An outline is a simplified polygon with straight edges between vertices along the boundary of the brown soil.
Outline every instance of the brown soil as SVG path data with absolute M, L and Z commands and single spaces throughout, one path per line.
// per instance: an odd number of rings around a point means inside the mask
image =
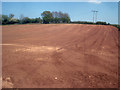
M 2 67 L 3 73 L 2 71 L 3 79 L 3 87 L 26 88 L 114 88 L 118 86 L 118 29 L 112 26 L 96 25 L 91 25 L 69 24 L 45 24 L 47 25 L 39 24 L 35 24 L 33 25 L 17 25 L 3 26 L 2 35 L 3 42 L 2 47 Z

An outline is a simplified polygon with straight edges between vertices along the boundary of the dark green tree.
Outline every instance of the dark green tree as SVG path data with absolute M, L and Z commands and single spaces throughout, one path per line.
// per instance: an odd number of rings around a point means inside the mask
M 10 18 L 6 15 L 2 15 L 2 24 L 4 25 L 9 24 L 9 22 Z
M 39 17 L 40 18 L 35 18 L 35 23 L 42 23 L 42 19 Z
M 54 11 L 56 12 L 52 12 L 52 17 L 53 15 L 54 21 L 52 22 L 57 23 L 69 23 L 70 22 L 70 18 L 68 14 L 67 13 L 63 13 L 60 11 L 58 12 Z
M 97 22 L 96 23 L 96 24 L 101 25 L 108 25 L 106 24 L 108 23 L 99 21 Z
M 47 24 L 52 22 L 53 17 L 51 12 L 49 11 L 44 11 L 41 15 L 43 19 L 43 23 Z
M 31 19 L 27 17 L 24 17 L 22 21 L 23 21 L 23 24 L 30 23 L 31 23 Z

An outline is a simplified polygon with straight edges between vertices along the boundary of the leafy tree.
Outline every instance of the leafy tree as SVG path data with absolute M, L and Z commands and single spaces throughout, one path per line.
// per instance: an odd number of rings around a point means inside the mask
M 38 18 L 33 18 L 31 19 L 31 23 L 42 23 L 42 19 L 40 17 Z
M 9 24 L 9 20 L 10 18 L 6 15 L 2 15 L 2 23 L 3 25 L 8 24 Z
M 57 11 L 53 11 L 55 12 L 52 12 L 52 17 L 55 18 L 59 18 L 58 12 Z
M 35 18 L 35 23 L 42 23 L 42 19 L 39 17 L 40 18 Z
M 15 18 L 13 18 L 14 16 L 14 14 L 9 14 L 9 24 L 12 24 L 19 23 L 19 20 Z
M 14 14 L 9 14 L 9 18 L 13 18 L 14 16 Z
M 19 23 L 19 20 L 15 18 L 13 18 L 9 20 L 9 24 L 12 24 Z
M 23 25 L 24 24 L 29 23 L 31 23 L 31 19 L 27 17 L 24 17 L 22 20 Z
M 52 19 L 53 19 L 52 14 L 50 11 L 44 11 L 41 15 L 43 19 L 43 23 L 47 24 L 50 23 L 51 23 Z
M 67 13 L 63 13 L 60 11 L 58 12 L 54 11 L 56 12 L 52 12 L 52 17 L 53 15 L 54 21 L 52 22 L 57 23 L 69 23 L 70 22 L 70 18 L 68 14 Z

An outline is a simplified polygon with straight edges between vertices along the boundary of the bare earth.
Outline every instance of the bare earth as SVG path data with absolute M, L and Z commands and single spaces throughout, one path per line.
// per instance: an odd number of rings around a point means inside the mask
M 45 24 L 47 25 L 41 24 L 35 24 L 31 25 L 17 25 L 3 26 L 2 34 L 3 40 L 2 48 L 3 46 L 2 55 L 2 64 L 3 64 L 2 68 L 3 72 L 2 71 L 3 77 L 3 88 L 9 87 L 14 88 L 114 88 L 118 86 L 118 29 L 112 26 L 96 25 L 91 25 L 69 24 Z

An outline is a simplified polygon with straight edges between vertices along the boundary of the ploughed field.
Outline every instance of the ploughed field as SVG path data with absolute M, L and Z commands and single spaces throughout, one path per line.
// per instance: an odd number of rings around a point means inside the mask
M 34 24 L 32 25 L 15 25 L 3 26 L 2 35 L 2 68 L 3 88 L 7 87 L 16 88 L 113 88 L 118 87 L 118 29 L 112 26 L 96 25 L 92 25 L 70 24 Z

